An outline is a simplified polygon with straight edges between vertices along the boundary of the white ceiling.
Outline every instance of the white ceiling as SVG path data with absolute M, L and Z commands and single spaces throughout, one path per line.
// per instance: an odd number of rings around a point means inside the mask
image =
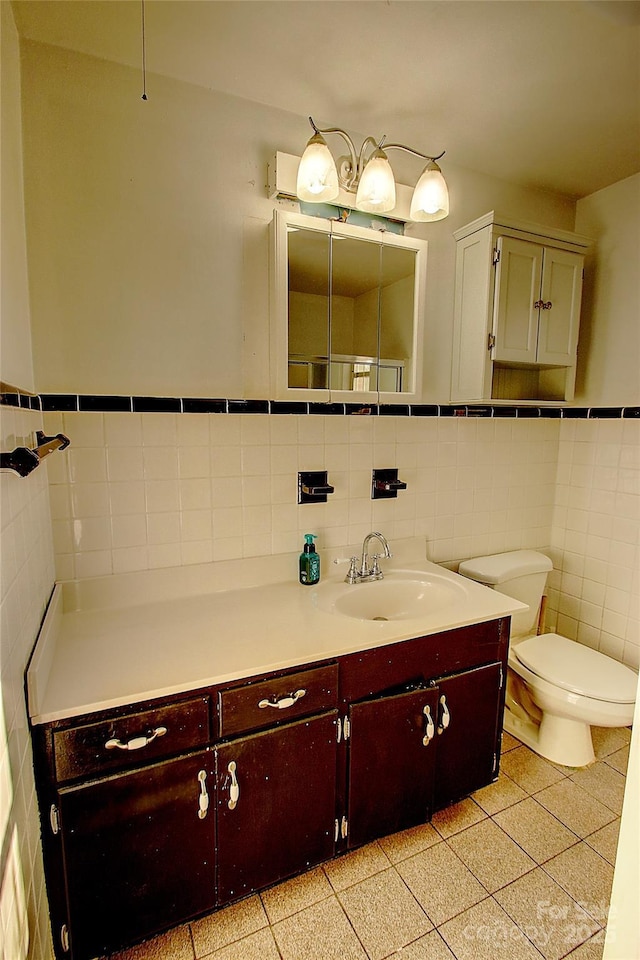
M 313 115 L 316 122 L 408 144 L 425 153 L 446 150 L 449 163 L 580 198 L 640 170 L 640 0 L 310 0 L 145 0 L 148 88 L 151 96 L 153 71 L 305 116 Z M 141 62 L 141 2 L 137 0 L 12 0 L 18 29 L 22 37 L 69 48 L 140 69 Z

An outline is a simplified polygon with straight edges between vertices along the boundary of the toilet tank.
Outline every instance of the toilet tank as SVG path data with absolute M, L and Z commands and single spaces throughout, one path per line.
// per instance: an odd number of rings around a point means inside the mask
M 530 610 L 512 614 L 511 639 L 524 637 L 536 632 L 540 606 L 548 574 L 553 567 L 551 560 L 543 554 L 529 550 L 518 550 L 505 553 L 470 559 L 460 564 L 458 572 L 462 575 L 495 589 L 528 605 Z

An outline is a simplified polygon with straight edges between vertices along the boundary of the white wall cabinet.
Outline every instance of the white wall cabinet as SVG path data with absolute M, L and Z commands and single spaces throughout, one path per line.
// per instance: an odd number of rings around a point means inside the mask
M 579 325 L 584 254 L 591 241 L 577 235 L 502 218 L 491 213 L 454 233 L 457 243 L 455 310 L 451 399 L 455 402 L 515 402 L 558 403 L 573 400 Z

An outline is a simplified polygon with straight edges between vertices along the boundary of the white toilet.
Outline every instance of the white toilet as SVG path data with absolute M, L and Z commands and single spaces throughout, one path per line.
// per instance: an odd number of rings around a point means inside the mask
M 471 559 L 460 564 L 459 573 L 528 604 L 530 610 L 512 615 L 504 728 L 542 756 L 564 765 L 575 767 L 585 766 L 595 760 L 590 725 L 607 727 L 628 726 L 632 723 L 638 678 L 635 672 L 621 663 L 582 644 L 554 633 L 536 635 L 541 599 L 552 563 L 545 555 L 535 551 L 519 550 L 506 553 Z

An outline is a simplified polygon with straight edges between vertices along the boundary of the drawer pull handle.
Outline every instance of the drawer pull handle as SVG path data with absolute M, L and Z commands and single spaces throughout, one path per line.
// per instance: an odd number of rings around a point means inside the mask
M 306 695 L 306 689 L 299 689 L 293 694 L 275 701 L 276 702 L 264 699 L 257 704 L 260 709 L 270 707 L 278 709 L 285 709 L 291 707 L 300 699 Z
M 207 775 L 205 770 L 200 770 L 198 774 L 198 780 L 200 784 L 200 793 L 199 800 L 198 819 L 204 819 L 207 815 L 209 804 L 209 796 L 206 787 L 206 779 Z
M 235 761 L 231 761 L 228 765 L 228 771 L 231 776 L 231 783 L 229 793 L 228 807 L 230 810 L 234 810 L 238 802 L 240 790 L 236 775 L 237 766 Z
M 131 751 L 140 749 L 145 747 L 158 738 L 167 734 L 167 727 L 160 726 L 155 728 L 152 732 L 147 735 L 136 737 L 124 743 L 118 739 L 112 738 L 105 743 L 105 748 L 108 750 L 114 749 L 127 750 Z
M 435 727 L 431 712 L 429 705 L 425 705 L 423 709 L 423 713 L 426 719 L 425 723 L 423 739 L 422 741 L 424 746 L 428 746 L 435 734 Z
M 443 694 L 439 700 L 441 707 L 440 720 L 438 726 L 438 734 L 440 734 L 450 725 L 450 713 L 447 704 L 445 695 Z

